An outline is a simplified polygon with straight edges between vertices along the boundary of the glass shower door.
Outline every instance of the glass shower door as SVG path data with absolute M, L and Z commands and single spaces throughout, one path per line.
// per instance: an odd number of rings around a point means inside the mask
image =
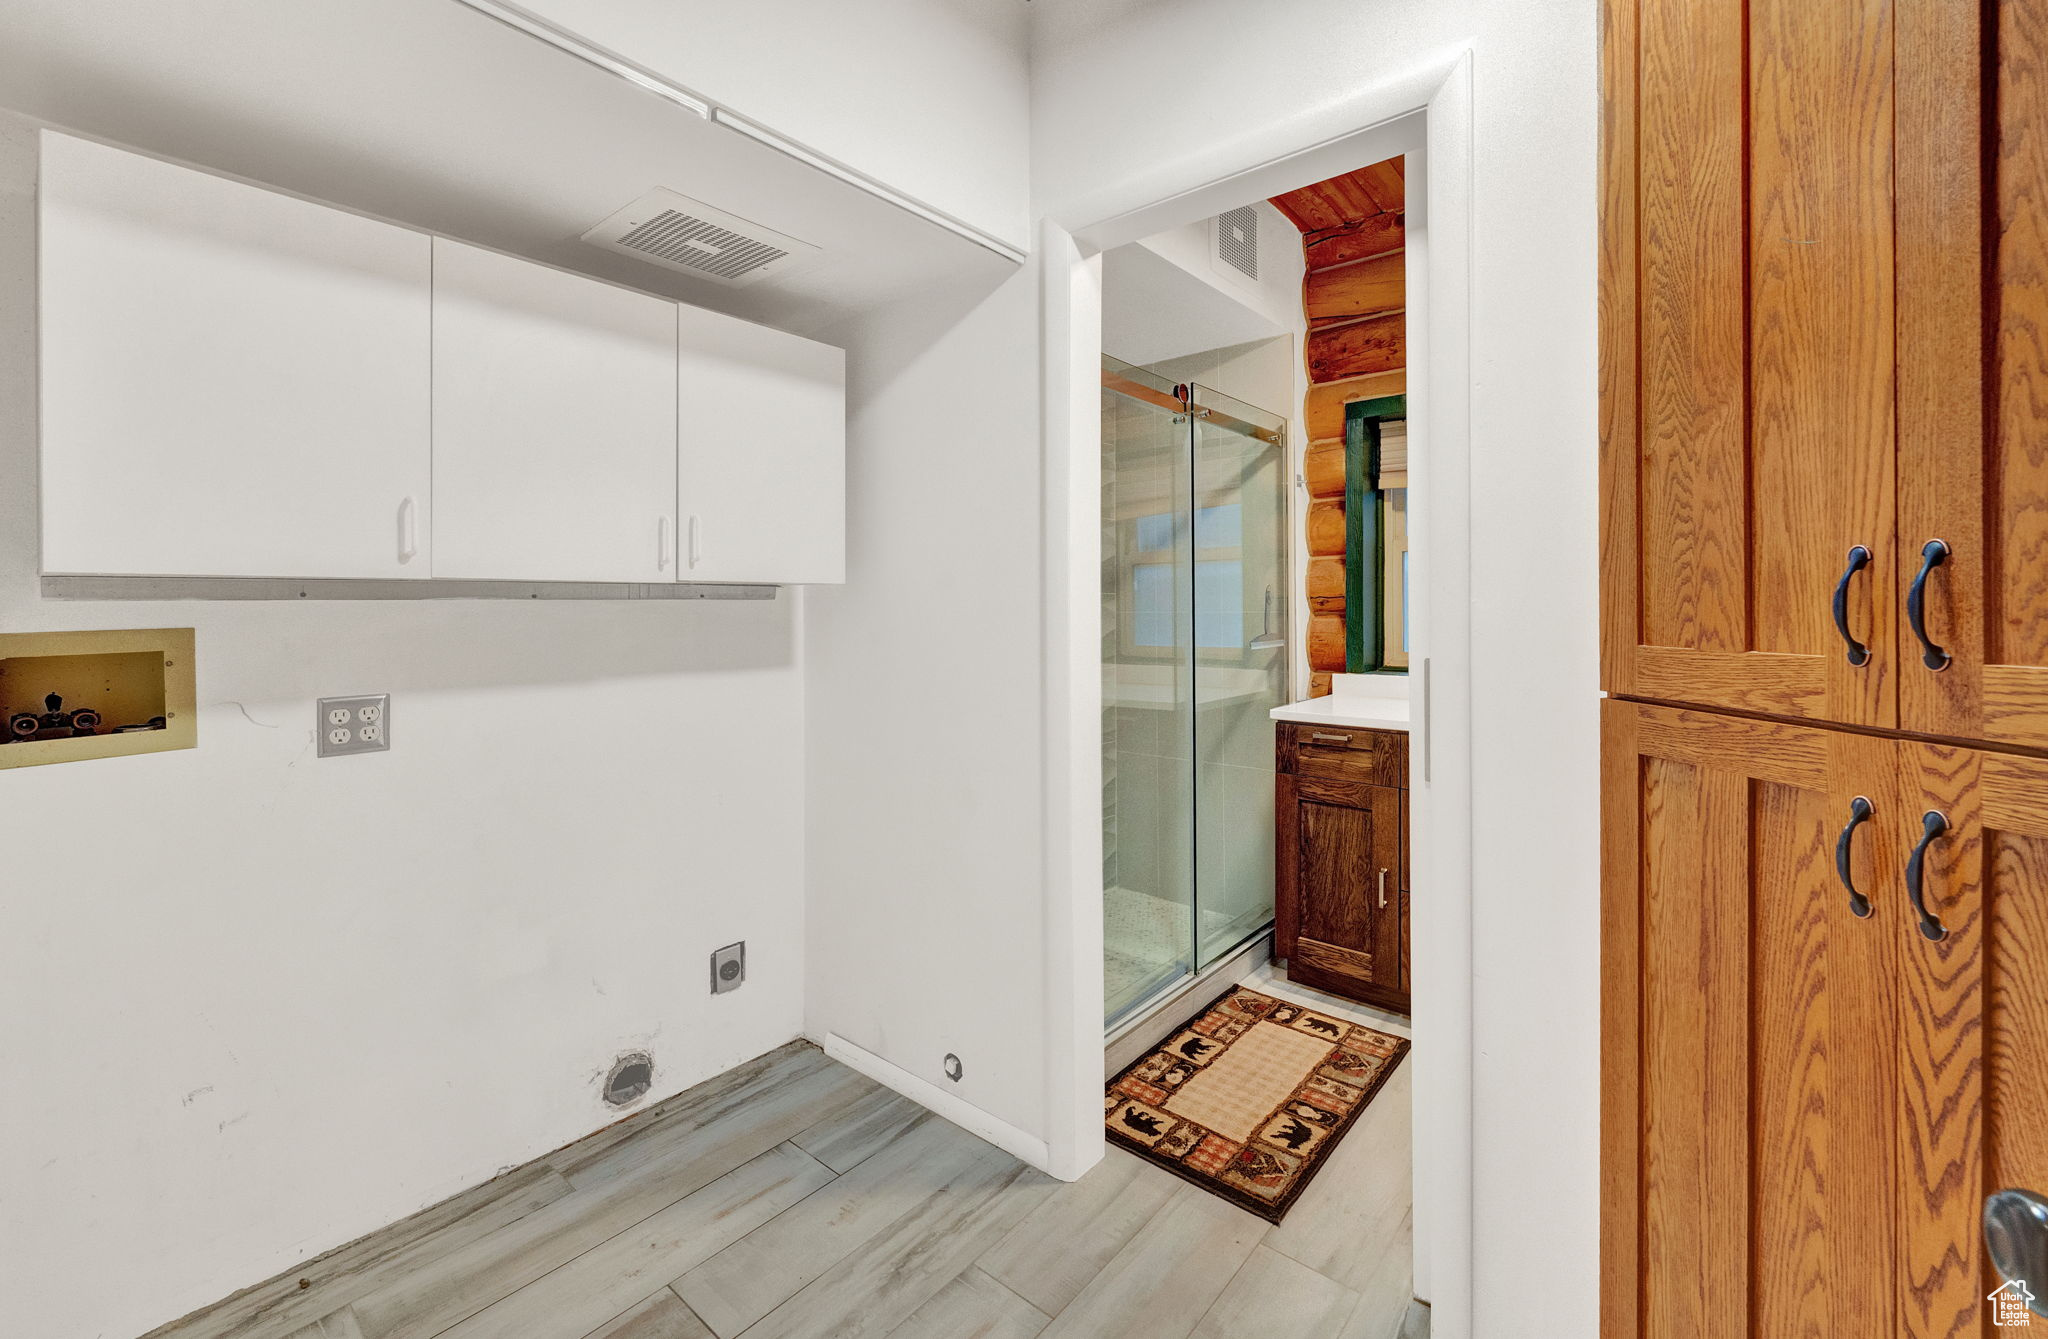
M 1198 385 L 1192 387 L 1192 454 L 1195 669 L 1196 970 L 1207 966 L 1271 923 L 1274 907 L 1274 727 L 1269 710 L 1286 702 L 1288 663 L 1284 422 L 1276 416 Z
M 1286 480 L 1282 419 L 1199 386 L 1176 385 L 1142 369 L 1105 358 L 1102 404 L 1103 456 L 1104 886 L 1105 1008 L 1110 1027 L 1265 928 L 1273 917 L 1273 728 L 1267 712 L 1284 700 L 1287 673 Z
M 1187 417 L 1171 383 L 1135 367 L 1105 358 L 1102 416 L 1103 451 L 1104 891 L 1105 1010 L 1112 1024 L 1195 969 L 1194 596 Z

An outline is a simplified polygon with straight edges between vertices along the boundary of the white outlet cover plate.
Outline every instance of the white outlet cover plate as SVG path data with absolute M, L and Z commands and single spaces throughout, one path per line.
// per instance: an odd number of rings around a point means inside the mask
M 390 748 L 390 695 L 359 695 L 318 699 L 316 716 L 317 756 L 323 758 L 386 751 Z

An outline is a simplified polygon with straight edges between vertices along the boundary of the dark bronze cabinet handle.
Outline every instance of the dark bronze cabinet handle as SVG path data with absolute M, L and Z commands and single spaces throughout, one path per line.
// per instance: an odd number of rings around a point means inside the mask
M 1932 571 L 1946 560 L 1951 550 L 1944 540 L 1931 539 L 1923 546 L 1921 566 L 1910 587 L 1906 603 L 1907 618 L 1912 631 L 1923 647 L 1922 664 L 1931 671 L 1946 670 L 1953 657 L 1930 638 L 1926 628 L 1925 613 L 1925 588 Z
M 1832 598 L 1832 615 L 1838 631 L 1846 647 L 1847 662 L 1852 666 L 1861 667 L 1870 661 L 1870 653 L 1867 645 L 1853 636 L 1849 628 L 1847 607 L 1849 586 L 1854 575 L 1870 564 L 1873 555 L 1867 547 L 1859 544 L 1848 551 L 1848 564 L 1838 581 Z
M 1923 893 L 1925 855 L 1931 844 L 1948 830 L 1948 821 L 1942 813 L 1930 810 L 1923 815 L 1923 834 L 1914 847 L 1908 860 L 1905 877 L 1910 901 L 1919 918 L 1919 929 L 1926 938 L 1936 941 L 1944 939 L 1948 932 L 1939 919 L 1928 910 Z
M 1849 819 L 1837 838 L 1835 857 L 1839 881 L 1849 894 L 1850 909 L 1855 916 L 1866 919 L 1873 913 L 1869 899 L 1854 887 L 1851 864 L 1851 851 L 1853 835 L 1858 827 L 1872 816 L 1873 806 L 1869 798 L 1859 795 L 1852 800 Z

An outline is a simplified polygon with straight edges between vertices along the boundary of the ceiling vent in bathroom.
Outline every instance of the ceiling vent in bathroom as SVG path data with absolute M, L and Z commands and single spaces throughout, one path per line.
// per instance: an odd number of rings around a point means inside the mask
M 1256 207 L 1248 205 L 1229 210 L 1214 218 L 1215 258 L 1224 266 L 1253 281 L 1259 279 L 1259 213 Z
M 583 234 L 584 240 L 620 253 L 727 286 L 744 286 L 785 273 L 822 249 L 670 190 L 658 187 Z

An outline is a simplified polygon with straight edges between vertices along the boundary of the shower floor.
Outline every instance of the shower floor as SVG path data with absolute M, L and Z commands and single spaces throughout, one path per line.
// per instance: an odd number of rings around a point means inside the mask
M 1174 901 L 1114 885 L 1104 892 L 1104 929 L 1105 1017 L 1114 1020 L 1162 986 L 1180 978 L 1191 968 L 1187 958 L 1191 943 L 1191 908 L 1184 902 Z M 1200 915 L 1200 943 L 1234 942 L 1258 927 L 1248 924 L 1237 928 L 1227 914 L 1205 909 Z

